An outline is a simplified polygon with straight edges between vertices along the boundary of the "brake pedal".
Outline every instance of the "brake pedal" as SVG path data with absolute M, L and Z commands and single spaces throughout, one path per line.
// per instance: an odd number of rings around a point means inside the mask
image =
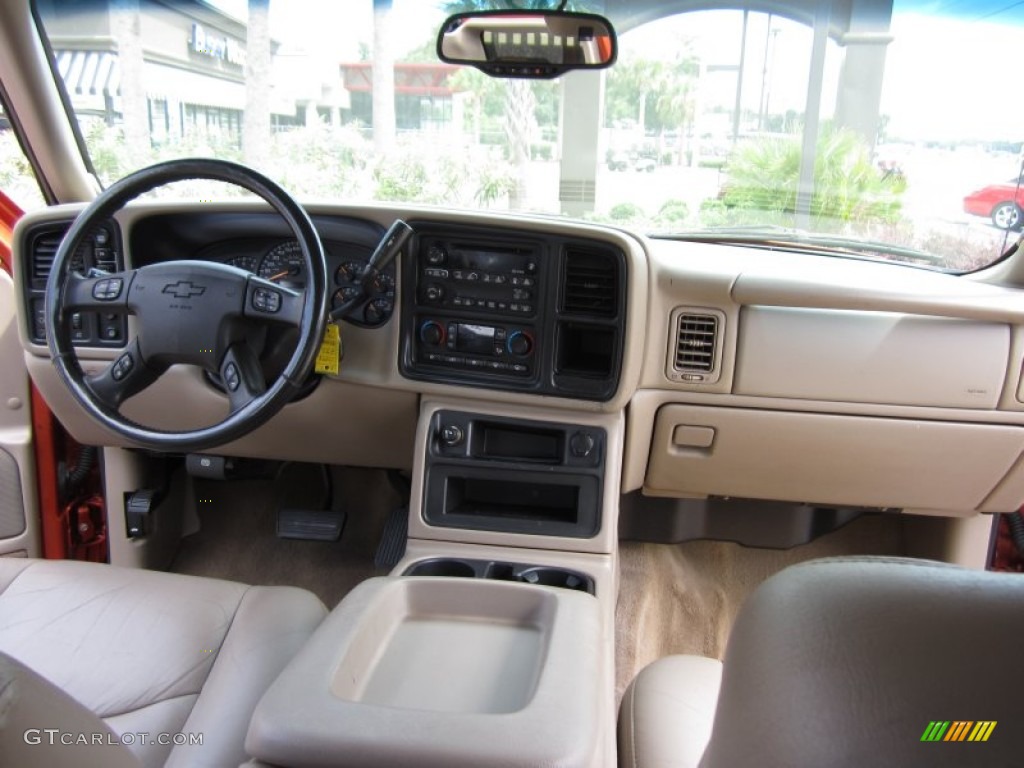
M 340 539 L 347 515 L 343 511 L 298 509 L 290 508 L 280 508 L 277 514 L 276 534 L 278 538 L 289 539 L 335 542 Z

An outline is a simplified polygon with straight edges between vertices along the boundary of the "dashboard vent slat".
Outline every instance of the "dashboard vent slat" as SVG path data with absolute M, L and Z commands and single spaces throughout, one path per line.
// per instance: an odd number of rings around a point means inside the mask
M 45 281 L 49 277 L 55 256 L 62 238 L 58 233 L 39 235 L 33 244 L 31 265 L 33 279 Z
M 615 260 L 610 254 L 569 248 L 566 252 L 564 277 L 562 289 L 562 310 L 567 313 L 604 317 L 613 317 L 617 315 L 618 274 Z
M 35 235 L 31 242 L 30 250 L 31 264 L 31 277 L 34 281 L 45 282 L 51 273 L 55 256 L 69 227 L 68 225 L 57 228 L 48 229 Z M 95 236 L 86 239 L 73 256 L 70 267 L 72 271 L 84 273 L 88 267 L 94 266 L 109 272 L 117 271 L 119 264 L 118 254 L 115 248 L 94 249 Z M 109 231 L 105 235 L 110 238 Z
M 714 370 L 718 325 L 718 318 L 712 315 L 682 314 L 678 318 L 677 340 L 674 367 L 680 371 L 709 373 Z

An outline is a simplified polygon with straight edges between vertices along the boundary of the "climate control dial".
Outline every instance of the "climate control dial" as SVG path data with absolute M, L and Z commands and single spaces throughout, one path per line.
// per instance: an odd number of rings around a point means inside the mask
M 419 337 L 422 342 L 430 346 L 439 346 L 443 345 L 446 335 L 445 328 L 439 323 L 433 320 L 424 322 L 420 327 L 419 332 Z
M 507 337 L 506 346 L 509 354 L 518 357 L 527 357 L 532 353 L 534 345 L 533 337 L 523 331 L 514 331 Z

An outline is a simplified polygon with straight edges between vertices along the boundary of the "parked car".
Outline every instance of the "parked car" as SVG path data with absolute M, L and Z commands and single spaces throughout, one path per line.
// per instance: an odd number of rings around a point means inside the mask
M 992 224 L 1001 229 L 1020 231 L 1024 223 L 1024 216 L 1021 211 L 1024 206 L 1024 190 L 1020 179 L 1011 179 L 1006 182 L 986 186 L 971 193 L 964 198 L 964 209 L 966 213 L 991 219 Z

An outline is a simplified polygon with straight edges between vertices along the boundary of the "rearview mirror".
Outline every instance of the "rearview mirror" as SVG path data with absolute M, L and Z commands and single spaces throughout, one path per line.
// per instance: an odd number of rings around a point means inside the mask
M 448 63 L 474 66 L 491 76 L 518 78 L 552 78 L 574 69 L 601 69 L 609 66 L 616 60 L 617 40 L 612 24 L 602 16 L 574 12 L 501 10 L 457 14 L 450 17 L 441 28 L 437 44 L 438 58 Z

